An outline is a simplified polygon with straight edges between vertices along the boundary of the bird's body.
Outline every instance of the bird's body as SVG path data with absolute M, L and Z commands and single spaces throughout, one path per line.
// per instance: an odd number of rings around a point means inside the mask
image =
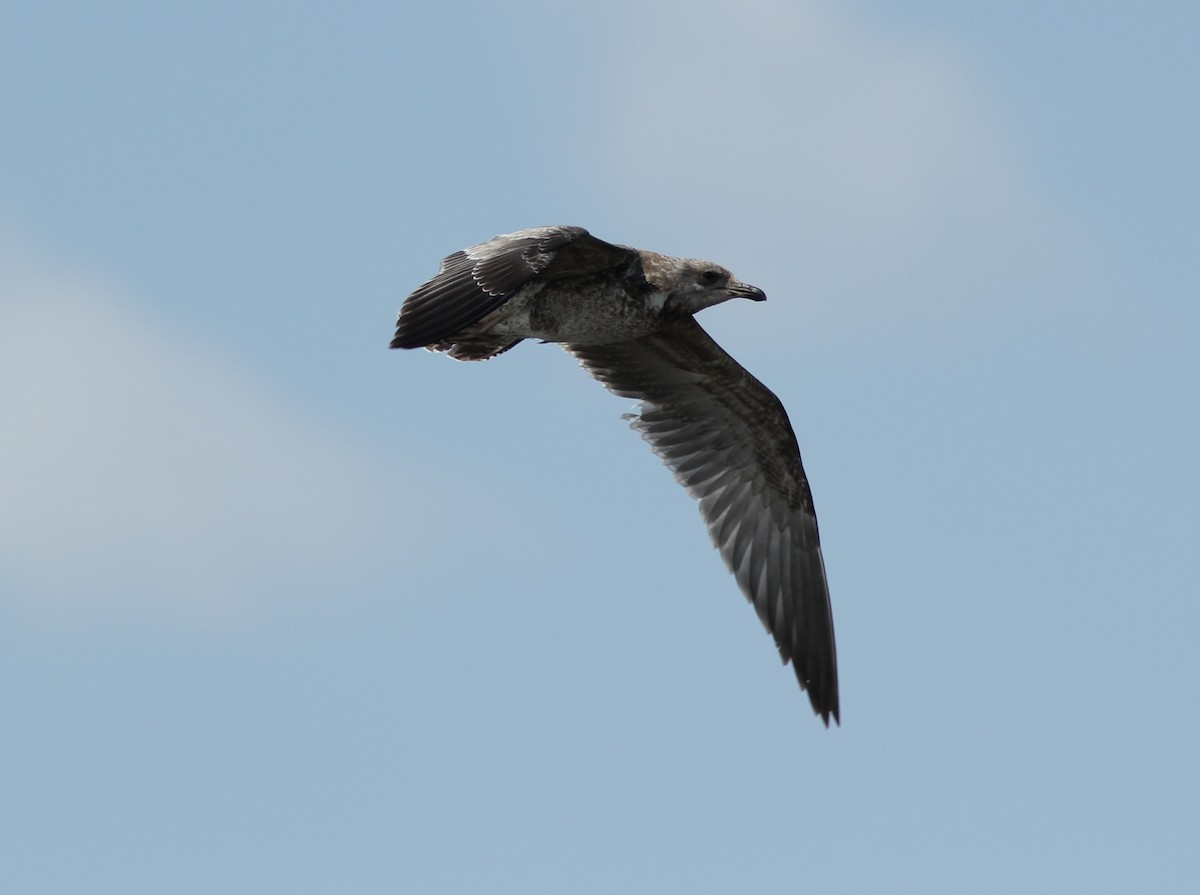
M 445 258 L 438 274 L 420 287 L 403 303 L 391 347 L 426 347 L 463 360 L 484 360 L 509 349 L 527 337 L 560 344 L 613 393 L 643 402 L 633 424 L 699 504 L 713 541 L 744 591 L 825 722 L 839 713 L 834 635 L 826 579 L 811 495 L 788 416 L 776 396 L 724 352 L 692 318 L 699 310 L 735 297 L 764 300 L 763 291 L 738 281 L 726 270 L 709 262 L 681 259 L 603 242 L 577 227 L 542 227 L 503 235 Z

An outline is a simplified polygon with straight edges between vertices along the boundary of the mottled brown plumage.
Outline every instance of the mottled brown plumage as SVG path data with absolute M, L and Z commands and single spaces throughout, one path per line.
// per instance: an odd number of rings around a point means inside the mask
M 742 283 L 718 265 L 608 244 L 577 227 L 544 227 L 503 235 L 445 258 L 438 274 L 416 290 L 402 306 L 392 347 L 426 347 L 463 360 L 482 360 L 510 349 L 526 337 L 558 342 L 610 391 L 642 402 L 631 422 L 698 503 L 712 539 L 731 571 L 826 724 L 839 718 L 835 644 L 830 603 L 813 502 L 792 427 L 778 398 L 721 349 L 692 318 L 699 310 L 735 297 L 764 300 L 762 291 Z

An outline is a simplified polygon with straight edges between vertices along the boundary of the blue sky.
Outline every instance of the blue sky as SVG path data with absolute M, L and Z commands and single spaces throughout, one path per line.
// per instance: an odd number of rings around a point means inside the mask
M 278 4 L 5 4 L 0 83 L 0 704 L 4 712 L 0 881 L 8 892 L 716 892 L 800 888 L 831 892 L 1193 891 L 1200 877 L 1197 506 L 1200 250 L 1200 98 L 1195 4 L 746 3 Z M 579 223 L 604 239 L 721 262 L 771 296 L 767 304 L 729 303 L 702 315 L 709 332 L 779 394 L 793 417 L 820 515 L 839 641 L 844 725 L 824 730 L 709 544 L 693 505 L 619 416 L 627 409 L 553 347 L 529 345 L 484 365 L 385 350 L 398 304 L 451 251 L 514 228 Z

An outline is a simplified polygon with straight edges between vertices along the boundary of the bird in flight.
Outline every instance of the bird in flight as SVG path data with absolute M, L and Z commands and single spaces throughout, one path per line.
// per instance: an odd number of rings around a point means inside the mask
M 460 360 L 485 360 L 510 349 L 528 337 L 559 344 L 612 393 L 641 401 L 631 423 L 696 501 L 717 549 L 774 640 L 784 662 L 791 662 L 800 685 L 826 726 L 839 718 L 835 641 L 829 595 L 813 503 L 794 432 L 780 400 L 719 346 L 693 318 L 698 311 L 736 297 L 765 301 L 762 290 L 739 281 L 726 269 L 710 262 L 671 257 L 598 240 L 581 227 L 557 226 L 518 230 L 447 256 L 436 275 L 413 292 L 401 307 L 391 348 L 427 348 Z

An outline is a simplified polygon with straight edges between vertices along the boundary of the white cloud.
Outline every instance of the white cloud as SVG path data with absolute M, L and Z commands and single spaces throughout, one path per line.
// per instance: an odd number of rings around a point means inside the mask
M 397 507 L 422 505 L 419 496 L 366 451 L 341 441 L 320 424 L 285 406 L 244 372 L 139 316 L 110 289 L 50 270 L 0 234 L 0 593 L 6 601 L 45 611 L 193 612 L 218 617 L 261 609 L 267 599 L 317 598 L 354 587 L 358 566 L 392 560 L 399 544 L 414 543 L 413 525 Z
M 740 3 L 669 1 L 642 7 L 618 19 L 621 54 L 613 54 L 611 106 L 595 132 L 595 165 L 640 210 L 645 227 L 672 227 L 645 244 L 671 252 L 698 252 L 697 245 L 788 304 L 806 326 L 892 329 L 909 318 L 923 329 L 938 319 L 1054 298 L 1080 255 L 1078 240 L 1037 195 L 1010 137 L 967 63 L 951 47 L 931 40 L 873 30 L 837 6 L 818 0 L 750 0 Z M 679 232 L 678 219 L 691 220 L 692 232 Z

